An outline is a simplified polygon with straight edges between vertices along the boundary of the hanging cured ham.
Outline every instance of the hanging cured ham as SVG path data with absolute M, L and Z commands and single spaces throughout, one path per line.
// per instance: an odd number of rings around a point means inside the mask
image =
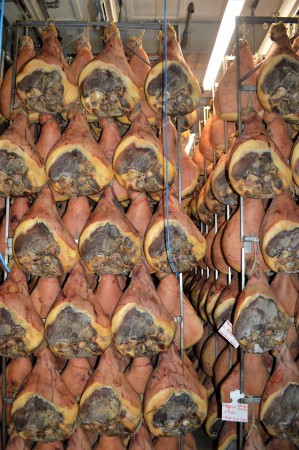
M 87 430 L 82 427 L 82 426 L 78 424 L 75 431 L 67 441 L 66 450 L 92 450 L 92 446 L 89 438 Z
M 199 143 L 200 147 L 200 151 L 203 156 L 210 162 L 214 163 L 214 148 L 212 143 L 211 142 L 210 137 L 211 131 L 211 127 L 213 120 L 213 116 L 210 116 L 205 123 L 203 129 L 202 129 Z
M 96 142 L 91 133 L 86 119 L 82 112 L 78 111 L 70 121 L 68 126 L 61 138 L 48 154 L 46 164 L 46 171 L 53 186 L 58 193 L 69 196 L 92 195 L 99 193 L 102 190 L 112 181 L 113 175 L 112 168 L 108 160 L 101 150 L 100 145 Z
M 225 255 L 223 251 L 222 244 L 222 239 L 225 229 L 227 225 L 227 221 L 225 221 L 219 228 L 214 238 L 211 249 L 211 261 L 213 266 L 220 272 L 226 274 L 228 274 L 229 270 L 229 267 L 225 259 Z
M 238 440 L 237 427 L 237 423 L 235 422 L 224 422 L 224 423 L 221 429 L 219 437 L 217 446 L 217 450 L 237 450 Z
M 62 217 L 62 221 L 67 229 L 74 239 L 77 242 L 91 212 L 91 208 L 87 196 L 82 196 L 80 197 L 76 197 L 68 199 L 67 207 Z
M 226 205 L 218 201 L 213 192 L 212 187 L 213 172 L 211 172 L 205 184 L 204 195 L 204 200 L 206 207 L 213 213 L 211 214 L 216 214 L 219 216 L 224 216 L 226 211 Z
M 66 366 L 61 374 L 62 379 L 70 392 L 79 400 L 84 390 L 86 384 L 92 374 L 92 366 L 89 358 L 74 358 L 69 360 Z
M 231 283 L 223 289 L 218 298 L 213 311 L 213 315 L 216 327 L 219 329 L 227 319 L 232 322 L 233 315 L 233 311 L 235 304 L 236 299 L 239 292 L 239 278 L 237 273 L 232 278 Z
M 293 442 L 293 441 L 285 439 L 275 438 L 271 438 L 268 442 L 266 446 L 266 449 L 269 450 L 297 450 Z
M 87 384 L 80 401 L 80 406 L 79 410 L 80 418 L 84 427 L 99 434 L 103 434 L 111 436 L 116 435 L 126 435 L 134 433 L 137 429 L 141 421 L 142 416 L 141 405 L 141 401 L 138 394 L 127 380 L 119 365 L 117 352 L 111 344 L 100 358 L 100 362 Z
M 216 392 L 218 392 L 218 389 L 222 383 L 231 371 L 232 368 L 238 363 L 239 359 L 238 350 L 234 347 L 230 345 L 226 345 L 219 353 L 213 366 L 213 378 L 215 386 Z
M 256 260 L 262 267 L 264 271 L 270 271 L 263 259 L 259 245 L 258 239 L 260 228 L 265 212 L 264 206 L 261 200 L 245 198 L 244 201 L 244 236 L 252 236 L 253 240 L 250 251 L 245 253 L 246 267 L 247 272 L 250 271 L 253 261 Z M 240 206 L 233 214 L 229 220 L 222 235 L 222 247 L 224 256 L 230 267 L 239 272 L 241 272 L 241 249 L 243 245 L 242 241 L 240 239 L 240 221 L 241 211 L 240 213 Z M 235 245 L 231 245 L 233 241 Z
M 273 436 L 281 438 L 299 440 L 299 426 L 298 428 L 299 412 L 298 406 L 299 398 L 299 372 L 288 348 L 285 344 L 277 356 L 274 370 L 265 387 L 262 397 L 260 408 L 260 419 L 269 433 Z
M 202 175 L 206 174 L 209 175 L 212 169 L 213 165 L 213 163 L 207 162 L 201 150 L 202 148 L 199 141 L 199 143 L 195 147 L 192 159 L 195 163 L 197 166 L 199 170 L 199 174 Z
M 10 119 L 11 107 L 12 79 L 13 69 L 13 65 L 11 65 L 6 72 L 3 79 L 0 90 L 0 112 L 3 117 L 8 120 Z M 34 44 L 31 38 L 27 35 L 20 37 L 18 48 L 18 53 L 16 63 L 16 73 L 18 73 L 21 67 L 29 60 L 35 56 Z M 14 104 L 21 100 L 16 96 L 13 101 L 13 105 Z
M 5 448 L 7 450 L 29 450 L 31 449 L 30 442 L 21 438 L 18 434 L 14 431 L 10 437 Z
M 141 110 L 135 117 L 129 130 L 122 139 L 116 148 L 113 159 L 113 169 L 117 180 L 121 185 L 127 189 L 132 189 L 137 191 L 156 192 L 166 188 L 166 160 L 161 141 L 155 135 L 144 113 Z M 174 162 L 168 161 L 168 185 L 172 184 L 176 173 Z
M 287 32 L 287 28 L 281 21 L 272 25 L 270 31 L 270 37 L 274 44 L 274 48 L 269 51 L 259 71 L 257 82 L 257 94 L 259 99 L 265 110 L 277 112 L 287 120 L 298 120 L 299 116 L 298 111 L 297 84 L 298 80 L 299 61 L 299 57 L 292 48 Z
M 146 427 L 142 424 L 141 426 L 136 433 L 132 437 L 129 445 L 128 450 L 154 450 L 154 447 L 148 431 Z
M 214 282 L 215 280 L 215 271 L 211 270 L 208 277 L 206 279 L 199 293 L 198 298 L 198 309 L 200 317 L 206 322 L 208 321 L 205 308 L 206 304 L 207 295 L 210 288 Z
M 206 390 L 198 380 L 197 375 L 190 361 L 186 355 L 181 359 L 179 352 L 175 344 L 172 344 L 168 350 L 160 354 L 157 365 L 152 374 L 147 384 L 143 405 L 144 419 L 151 433 L 155 436 L 175 436 L 181 434 L 186 434 L 200 427 L 206 416 L 208 403 Z
M 291 157 L 290 162 L 292 170 L 293 178 L 297 186 L 299 187 L 299 137 L 294 144 L 291 154 Z
M 17 113 L 13 120 L 12 124 L 4 131 L 0 137 L 0 195 L 7 197 L 15 197 L 32 195 L 36 193 L 44 186 L 47 181 L 47 177 L 41 160 L 36 150 L 30 128 L 29 120 L 27 114 L 21 108 Z
M 99 280 L 98 284 L 94 293 L 96 302 L 99 303 L 106 315 L 111 319 L 114 310 L 119 301 L 122 294 L 123 293 L 118 280 L 117 276 L 109 274 L 102 274 Z
M 81 102 L 88 112 L 98 117 L 114 117 L 127 115 L 133 110 L 139 107 L 141 99 L 141 92 L 139 83 L 128 63 L 125 56 L 122 44 L 119 30 L 113 21 L 105 30 L 103 36 L 104 46 L 101 52 L 90 62 L 84 67 L 80 74 L 79 80 L 79 84 L 81 95 Z
M 158 271 L 171 272 L 172 268 L 169 264 L 169 250 L 167 242 L 167 228 L 168 226 L 172 261 L 178 272 L 184 272 L 196 266 L 199 260 L 203 258 L 206 250 L 206 243 L 204 238 L 192 221 L 184 212 L 173 193 L 169 192 L 169 196 L 164 196 L 159 203 L 158 207 L 149 224 L 144 239 L 144 249 L 146 260 L 152 268 Z M 168 205 L 168 222 L 165 217 L 165 209 Z
M 201 360 L 201 366 L 203 370 L 208 376 L 213 377 L 213 367 L 218 355 L 227 345 L 227 341 L 219 334 L 215 331 L 215 332 L 211 333 L 204 343 L 202 348 L 200 362 Z
M 219 407 L 219 403 L 216 394 L 214 392 L 209 400 L 209 404 L 207 416 L 204 424 L 205 430 L 208 435 L 211 439 L 217 439 L 223 422 L 220 416 Z
M 226 121 L 238 121 L 238 110 L 237 93 L 238 89 L 237 76 L 237 62 L 235 58 L 234 60 L 225 72 L 219 83 L 214 99 L 214 109 L 217 116 Z M 252 53 L 251 52 L 247 40 L 240 40 L 240 50 L 239 54 L 240 68 L 240 78 L 247 76 L 248 74 L 255 66 Z M 247 91 L 243 90 L 241 93 L 241 109 L 245 108 L 249 105 L 252 105 L 255 110 L 261 113 L 263 108 L 260 104 L 255 91 L 253 90 Z M 255 70 L 243 81 L 242 85 L 247 86 L 253 86 L 255 89 L 257 76 Z
M 174 317 L 180 317 L 180 289 L 179 282 L 175 274 L 166 275 L 164 274 L 158 285 L 157 290 L 158 295 L 163 302 L 163 304 L 169 313 Z M 196 312 L 187 298 L 183 293 L 184 323 L 184 327 L 183 338 L 184 348 L 192 347 L 194 344 L 200 340 L 203 334 L 203 326 L 201 321 Z M 181 330 L 178 325 L 175 338 L 175 342 L 178 348 L 180 348 L 181 336 Z
M 55 442 L 48 443 L 40 442 L 35 444 L 34 449 L 35 450 L 63 450 L 64 448 L 63 442 L 61 441 L 53 441 Z
M 82 263 L 78 262 L 75 267 L 71 271 L 63 288 L 52 307 L 46 319 L 45 326 L 45 334 L 50 348 L 55 355 L 65 358 L 87 357 L 100 354 L 109 346 L 111 340 L 110 329 L 110 324 L 101 307 L 97 303 L 91 290 L 88 286 L 84 269 Z
M 165 108 L 165 98 L 167 94 L 168 106 L 168 114 L 171 116 L 184 115 L 195 110 L 199 103 L 201 96 L 201 90 L 198 82 L 186 63 L 181 49 L 177 39 L 175 29 L 170 25 L 167 26 L 166 37 L 161 33 L 159 37 L 164 46 L 166 38 L 167 52 L 167 58 L 166 63 L 164 51 L 159 59 L 151 69 L 147 77 L 145 85 L 145 92 L 147 100 L 151 108 L 156 112 L 161 113 Z M 167 66 L 169 83 L 166 87 L 164 84 L 164 73 Z
M 208 209 L 206 204 L 205 201 L 205 195 L 206 185 L 203 185 L 203 186 L 199 192 L 197 197 L 196 206 L 196 210 L 199 220 L 210 227 L 214 225 L 214 214 Z
M 162 438 L 160 437 L 154 441 L 154 449 L 157 450 L 180 450 L 180 437 L 174 436 L 175 437 L 170 437 Z M 183 440 L 184 450 L 197 450 L 197 445 L 194 437 L 192 433 L 183 436 Z
M 275 272 L 299 272 L 298 248 L 299 230 L 299 208 L 292 196 L 287 190 L 284 193 L 272 200 L 271 204 L 266 213 L 262 222 L 260 232 L 261 249 L 265 261 L 271 270 Z
M 229 179 L 233 188 L 238 194 L 243 196 L 263 199 L 275 197 L 284 191 L 291 184 L 291 171 L 286 160 L 279 150 L 275 143 L 270 139 L 265 130 L 262 122 L 256 111 L 251 109 L 247 116 L 242 134 L 237 138 L 233 147 L 230 153 L 230 158 L 228 168 Z
M 36 312 L 33 306 L 29 295 L 27 281 L 25 273 L 20 270 L 18 266 L 14 263 L 6 279 L 0 287 L 0 351 L 1 355 L 13 358 L 17 358 L 31 353 L 39 347 L 44 337 L 44 326 L 42 321 Z
M 38 441 L 50 442 L 58 440 L 63 440 L 69 437 L 73 433 L 78 412 L 78 406 L 75 398 L 68 390 L 62 380 L 59 372 L 56 366 L 55 357 L 47 347 L 40 351 L 34 367 L 28 376 L 13 402 L 11 411 L 14 428 L 21 437 Z
M 216 304 L 219 297 L 223 291 L 227 286 L 227 275 L 225 274 L 220 273 L 218 277 L 212 285 L 207 295 L 206 304 L 206 312 L 208 320 L 212 325 L 215 325 L 214 314 L 214 309 Z
M 172 316 L 165 308 L 157 293 L 149 272 L 145 264 L 141 263 L 134 268 L 131 275 L 131 281 L 129 287 L 126 289 L 114 311 L 111 324 L 111 330 L 113 339 L 116 347 L 120 353 L 133 357 L 144 356 L 151 356 L 167 349 L 174 338 L 176 330 L 176 325 Z
M 261 353 L 274 349 L 285 342 L 288 326 L 289 317 L 283 306 L 276 297 L 274 292 L 269 285 L 266 276 L 258 264 L 251 275 L 244 289 L 237 300 L 235 314 L 234 312 L 233 334 L 245 350 L 252 353 Z
M 56 208 L 53 195 L 49 186 L 46 185 L 40 192 L 30 208 L 22 218 L 15 231 L 13 239 L 13 251 L 14 257 L 19 266 L 28 274 L 49 277 L 59 276 L 69 271 L 75 265 L 79 258 L 77 246 L 75 242 L 64 226 L 62 221 Z
M 141 239 L 140 235 L 122 211 L 111 187 L 107 187 L 104 191 L 98 204 L 90 216 L 81 234 L 79 241 L 79 251 L 84 262 L 89 269 L 97 273 L 126 274 L 132 269 L 139 259 L 141 255 Z
M 149 200 L 146 194 L 134 191 L 129 191 L 128 195 L 130 199 L 130 204 L 126 212 L 126 216 L 131 222 L 140 234 L 142 238 L 146 230 L 148 224 L 152 216 L 152 211 Z
M 213 262 L 212 255 L 212 251 L 214 246 L 214 242 L 216 233 L 215 228 L 217 228 L 221 226 L 221 224 L 223 224 L 225 220 L 223 216 L 220 216 L 217 220 L 217 224 L 210 228 L 206 236 L 205 235 L 207 247 L 205 255 L 203 259 L 203 261 L 207 266 L 208 267 L 213 270 L 217 270 L 216 269 Z
M 16 78 L 16 82 L 17 92 L 22 101 L 28 109 L 42 113 L 46 112 L 55 114 L 70 110 L 79 98 L 79 92 L 77 83 L 64 58 L 63 53 L 58 37 L 58 31 L 53 24 L 48 24 L 42 32 L 42 38 L 43 44 L 40 52 L 34 57 L 29 60 L 20 70 Z

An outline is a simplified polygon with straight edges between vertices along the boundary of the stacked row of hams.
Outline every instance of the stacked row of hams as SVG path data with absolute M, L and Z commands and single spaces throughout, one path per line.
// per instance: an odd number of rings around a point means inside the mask
M 193 269 L 205 255 L 205 239 L 179 203 L 177 196 L 176 146 L 177 136 L 175 126 L 162 117 L 163 99 L 159 85 L 164 65 L 159 60 L 153 74 L 148 74 L 150 68 L 133 55 L 130 62 L 135 72 L 126 61 L 117 25 L 112 24 L 105 30 L 103 52 L 94 58 L 87 38 L 79 41 L 74 62 L 69 67 L 64 60 L 55 28 L 51 25 L 43 31 L 43 49 L 35 56 L 29 37 L 25 38 L 17 62 L 15 108 L 12 123 L 0 137 L 1 171 L 0 191 L 3 197 L 12 197 L 11 208 L 1 222 L 1 252 L 4 256 L 10 241 L 12 256 L 9 260 L 9 272 L 0 288 L 1 329 L 0 354 L 10 359 L 6 367 L 6 394 L 14 399 L 6 407 L 6 422 L 10 436 L 6 448 L 66 449 L 145 449 L 179 449 L 181 434 L 186 449 L 196 449 L 196 444 L 192 432 L 201 426 L 207 414 L 207 394 L 186 351 L 199 341 L 203 332 L 202 323 L 188 299 L 184 297 L 185 325 L 183 339 L 176 319 L 180 316 L 180 287 L 168 260 L 165 211 L 167 206 L 173 262 L 180 272 Z M 171 115 L 192 113 L 200 99 L 200 87 L 183 59 L 173 28 L 169 27 L 167 38 L 169 42 L 169 60 L 173 83 L 169 102 Z M 184 163 L 193 170 L 184 179 L 186 195 L 190 197 L 197 185 L 198 169 L 186 153 Z M 131 127 L 121 139 L 115 117 Z M 165 153 L 165 127 L 171 140 L 169 162 Z M 91 130 L 89 121 L 102 129 L 99 141 Z M 70 121 L 62 133 L 57 113 Z M 30 124 L 37 120 L 39 136 L 34 140 Z M 8 72 L 2 91 L 6 94 L 12 78 Z M 146 76 L 148 81 L 148 104 L 143 91 Z M 136 45 L 135 51 L 148 59 L 144 50 Z M 3 100 L 1 110 L 3 115 L 7 102 Z M 159 135 L 150 123 L 160 128 Z M 164 192 L 169 183 L 169 196 Z M 7 224 L 9 241 L 5 239 Z
M 295 449 L 299 446 L 298 421 L 299 383 L 299 334 L 298 223 L 299 219 L 298 196 L 298 182 L 294 162 L 298 144 L 297 134 L 299 105 L 293 102 L 298 93 L 288 82 L 297 77 L 289 67 L 298 68 L 299 61 L 288 39 L 285 26 L 281 23 L 271 26 L 271 37 L 275 44 L 263 63 L 255 70 L 255 62 L 246 42 L 241 41 L 239 53 L 240 75 L 248 89 L 240 91 L 242 131 L 236 132 L 238 116 L 236 59 L 230 66 L 219 83 L 213 103 L 213 113 L 206 122 L 193 157 L 200 170 L 202 182 L 189 207 L 190 214 L 206 236 L 207 251 L 197 270 L 184 275 L 184 288 L 186 294 L 202 319 L 204 326 L 203 338 L 193 347 L 198 360 L 198 376 L 208 390 L 209 405 L 204 427 L 208 435 L 217 442 L 216 449 L 239 448 L 239 430 L 236 423 L 221 420 L 221 403 L 231 403 L 230 392 L 240 389 L 241 371 L 240 352 L 218 332 L 227 319 L 232 323 L 232 332 L 244 353 L 242 365 L 243 392 L 248 399 L 248 422 L 243 426 L 244 450 L 269 448 Z M 264 87 L 271 95 L 267 105 L 263 97 Z M 286 85 L 281 71 L 289 71 L 290 77 Z M 241 234 L 250 244 L 242 242 Z M 241 280 L 244 273 L 245 287 Z

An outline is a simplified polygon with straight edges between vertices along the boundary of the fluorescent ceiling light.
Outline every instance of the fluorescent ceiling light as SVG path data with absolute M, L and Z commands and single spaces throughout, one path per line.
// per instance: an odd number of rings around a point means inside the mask
M 299 7 L 299 3 L 298 0 L 284 0 L 280 8 L 279 9 L 279 16 L 282 17 L 294 17 L 296 14 Z M 269 35 L 268 31 L 258 51 L 258 53 L 263 54 L 261 55 L 266 55 L 270 49 L 273 43 L 269 36 Z
M 215 80 L 217 76 L 231 38 L 235 28 L 235 17 L 240 14 L 246 0 L 228 0 L 228 2 L 222 19 L 214 46 L 203 82 L 203 86 L 205 90 L 211 90 Z

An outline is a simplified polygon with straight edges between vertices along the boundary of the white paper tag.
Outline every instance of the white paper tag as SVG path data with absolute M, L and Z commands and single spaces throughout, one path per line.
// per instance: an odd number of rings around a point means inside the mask
M 222 420 L 226 421 L 241 422 L 248 422 L 248 404 L 241 404 L 237 401 L 241 398 L 244 398 L 244 392 L 242 395 L 238 389 L 230 393 L 230 397 L 233 401 L 230 403 L 222 403 Z
M 232 323 L 228 320 L 226 320 L 223 325 L 219 328 L 218 332 L 227 340 L 236 348 L 238 348 L 239 344 L 239 343 L 232 333 Z

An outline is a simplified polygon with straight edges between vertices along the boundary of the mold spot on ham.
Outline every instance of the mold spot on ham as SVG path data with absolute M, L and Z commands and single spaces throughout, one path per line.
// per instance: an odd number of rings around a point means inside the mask
M 88 264 L 92 265 L 96 271 L 103 273 L 113 273 L 111 274 L 127 273 L 131 267 L 131 260 L 127 254 L 128 250 L 132 249 L 133 244 L 128 236 L 123 236 L 119 230 L 115 225 L 108 223 L 96 229 L 90 236 L 90 238 L 84 241 L 81 248 L 81 253 Z
M 270 94 L 269 103 L 271 106 L 271 110 L 283 115 L 293 113 L 297 113 L 299 109 L 299 97 L 294 93 L 298 92 L 299 84 L 298 63 L 287 58 L 283 58 L 273 65 L 272 70 L 266 74 L 261 84 L 261 90 L 266 93 Z
M 271 239 L 269 241 L 265 247 L 265 253 L 272 258 L 276 258 L 277 262 L 279 268 L 278 271 L 283 271 L 284 266 L 288 272 L 299 272 L 299 256 L 298 252 L 299 232 L 299 227 L 294 227 L 296 228 L 286 230 L 281 232 L 277 234 Z
M 127 434 L 131 431 L 125 426 L 121 420 L 126 416 L 126 412 L 122 405 L 120 400 L 112 388 L 103 386 L 99 389 L 95 390 L 93 394 L 91 394 L 88 400 L 80 409 L 80 417 L 84 427 L 91 431 L 111 436 L 121 434 Z
M 54 183 L 58 183 L 61 189 L 66 195 L 75 196 L 92 195 L 98 193 L 101 189 L 93 177 L 94 167 L 80 149 L 75 149 L 62 154 L 52 165 L 49 171 L 49 176 Z
M 14 245 L 14 251 L 18 258 L 19 263 L 22 265 L 23 269 L 26 273 L 33 273 L 39 276 L 43 276 L 52 277 L 61 275 L 63 269 L 61 263 L 56 255 L 60 252 L 60 249 L 56 242 L 52 233 L 44 223 L 36 223 L 31 229 L 27 230 L 26 234 L 20 233 L 16 239 Z
M 246 351 L 256 353 L 260 353 L 271 350 L 276 345 L 278 345 L 285 341 L 287 331 L 286 322 L 284 315 L 277 307 L 277 306 L 273 299 L 258 295 L 256 299 L 250 304 L 250 315 L 248 310 L 246 314 L 240 315 L 238 319 L 234 324 L 234 336 L 242 343 L 246 341 Z
M 25 329 L 20 325 L 15 322 L 11 313 L 7 308 L 1 307 L 0 310 L 0 325 L 1 323 L 0 332 L 0 354 L 7 354 L 8 350 L 11 357 L 19 357 L 28 353 L 24 344 L 23 339 L 26 333 Z
M 75 310 L 71 306 L 67 306 L 58 314 L 54 322 L 47 326 L 47 340 L 50 347 L 55 345 L 55 355 L 57 356 L 71 358 L 81 358 L 91 356 L 91 352 L 101 354 L 101 348 L 94 342 L 97 334 L 95 329 L 93 329 L 90 323 L 90 319 L 87 315 Z
M 25 403 L 23 407 L 18 409 L 13 415 L 13 422 L 17 432 L 23 432 L 24 438 L 31 439 L 38 441 L 45 441 L 49 442 L 64 439 L 65 434 L 60 428 L 63 422 L 63 417 L 51 403 L 42 398 L 37 395 L 33 396 Z
M 25 76 L 22 80 L 17 83 L 17 89 L 24 92 L 27 96 L 27 105 L 33 110 L 37 110 L 41 112 L 57 113 L 63 111 L 64 107 L 63 97 L 64 91 L 64 87 L 61 76 L 56 70 L 50 71 L 51 72 L 45 71 L 37 70 L 29 75 Z
M 120 154 L 117 160 L 117 170 L 120 175 L 128 174 L 128 188 L 136 189 L 141 191 L 154 192 L 158 191 L 163 185 L 164 180 L 160 172 L 160 164 L 155 153 L 152 148 L 148 147 L 143 148 L 132 146 L 126 149 L 126 153 Z M 130 186 L 130 173 L 136 182 Z M 136 153 L 138 150 L 138 160 L 136 157 Z
M 24 164 L 24 159 L 17 153 L 3 147 L 0 152 L 0 183 L 1 189 L 0 194 L 6 196 L 20 196 L 27 195 L 31 193 L 32 188 L 30 180 L 28 176 L 28 167 Z
M 166 403 L 155 411 L 153 417 L 152 426 L 158 428 L 163 427 L 164 432 L 164 436 L 171 436 L 188 433 L 199 427 L 200 423 L 197 413 L 198 407 L 190 395 L 186 391 L 178 394 L 172 394 Z M 167 432 L 169 427 L 169 433 Z

